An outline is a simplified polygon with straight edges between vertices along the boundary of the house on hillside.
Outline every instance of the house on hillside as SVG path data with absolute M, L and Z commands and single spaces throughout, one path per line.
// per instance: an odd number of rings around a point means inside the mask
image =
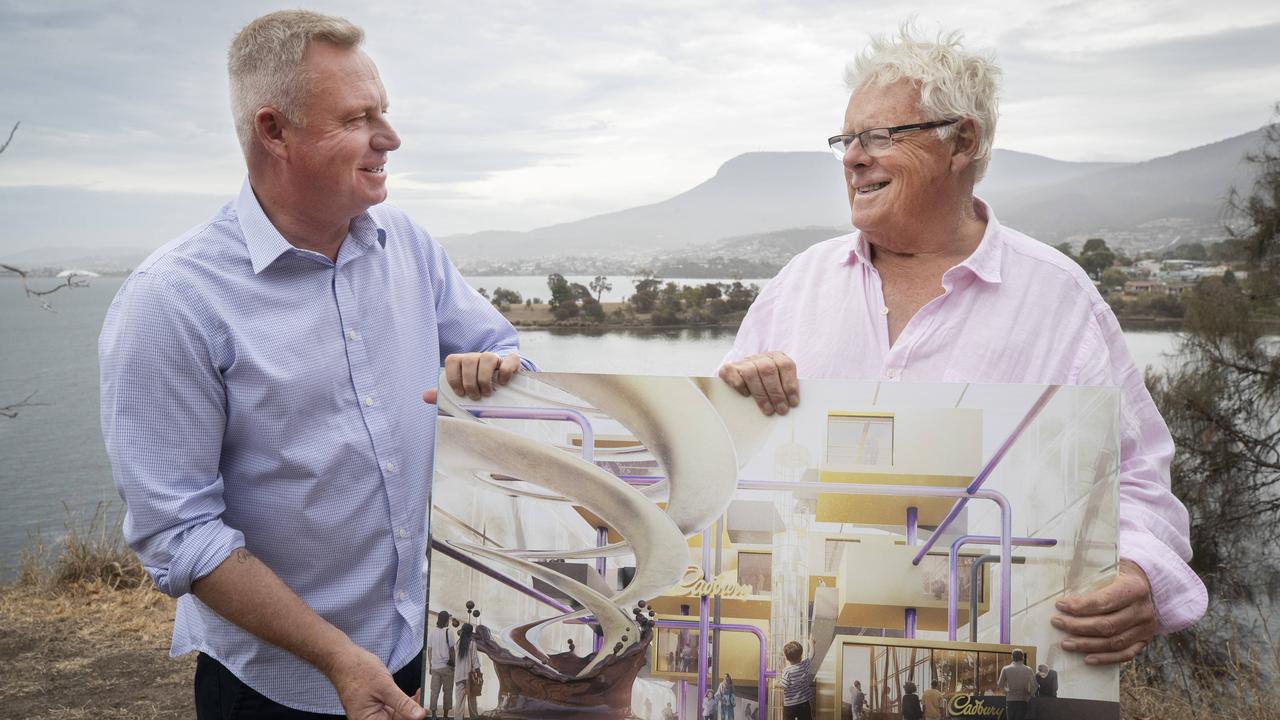
M 1152 293 L 1168 293 L 1168 287 L 1165 282 L 1157 280 L 1129 280 L 1124 285 L 1124 294 L 1129 295 L 1144 295 Z

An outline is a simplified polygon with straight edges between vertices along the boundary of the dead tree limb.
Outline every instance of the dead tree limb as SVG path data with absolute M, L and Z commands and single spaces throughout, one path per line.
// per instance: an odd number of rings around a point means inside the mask
M 30 402 L 32 397 L 39 391 L 33 391 L 24 399 L 16 403 L 0 407 L 0 416 L 12 419 L 18 415 L 18 410 L 22 408 L 41 406 L 48 406 L 44 403 Z
M 20 121 L 15 123 L 9 134 L 7 139 L 2 146 L 0 144 L 0 153 L 3 153 L 7 148 L 11 142 L 14 135 L 20 124 Z

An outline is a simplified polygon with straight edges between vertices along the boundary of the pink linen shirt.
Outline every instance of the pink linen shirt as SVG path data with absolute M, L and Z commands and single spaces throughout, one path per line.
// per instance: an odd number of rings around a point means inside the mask
M 1059 251 L 1000 224 L 985 202 L 975 199 L 975 210 L 988 224 L 978 248 L 963 262 L 942 274 L 943 293 L 917 311 L 891 347 L 881 279 L 871 260 L 867 241 L 855 232 L 817 244 L 793 258 L 762 291 L 745 317 L 725 363 L 762 352 L 783 351 L 797 363 L 799 377 L 893 381 L 1110 385 L 1121 389 L 1121 436 L 1119 554 L 1140 566 L 1149 578 L 1161 633 L 1173 632 L 1194 623 L 1207 609 L 1206 586 L 1190 567 L 1188 512 L 1170 490 L 1169 466 L 1174 450 L 1172 439 L 1128 351 L 1117 320 L 1082 269 Z

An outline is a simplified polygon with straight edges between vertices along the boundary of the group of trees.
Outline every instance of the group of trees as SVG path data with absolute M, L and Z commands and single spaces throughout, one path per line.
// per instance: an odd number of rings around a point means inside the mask
M 1280 342 L 1266 332 L 1280 316 L 1280 123 L 1264 128 L 1264 146 L 1247 158 L 1258 170 L 1256 182 L 1245 192 L 1232 191 L 1229 206 L 1234 217 L 1229 246 L 1246 254 L 1247 279 L 1238 282 L 1232 275 L 1202 279 L 1187 297 L 1179 367 L 1148 377 L 1148 384 L 1178 447 L 1172 466 L 1172 487 L 1190 511 L 1193 566 L 1205 581 L 1211 596 L 1209 616 L 1194 627 L 1151 645 L 1145 669 L 1177 668 L 1170 678 L 1192 697 L 1207 685 L 1228 683 L 1236 693 L 1249 690 L 1233 686 L 1236 679 L 1276 678 L 1280 663 L 1276 656 L 1274 610 L 1280 599 Z M 1257 653 L 1277 660 L 1275 668 L 1257 667 Z
M 663 326 L 720 324 L 735 314 L 739 316 L 749 308 L 759 290 L 755 285 L 747 286 L 736 280 L 731 283 L 710 282 L 699 285 L 680 285 L 663 279 L 646 270 L 634 283 L 634 292 L 613 312 L 612 320 L 626 324 L 649 324 Z M 559 273 L 553 273 L 546 278 L 550 296 L 548 306 L 557 322 L 602 323 L 609 317 L 601 302 L 604 293 L 612 290 L 613 286 L 606 276 L 598 275 L 587 285 L 571 282 Z M 498 297 L 495 291 L 494 302 L 498 306 Z M 517 294 L 514 303 L 520 302 Z
M 731 283 L 705 283 L 701 285 L 680 286 L 673 282 L 662 284 L 659 279 L 650 277 L 636 282 L 636 292 L 627 300 L 635 313 L 650 313 L 650 322 L 655 325 L 665 326 L 676 325 L 718 325 L 731 315 L 745 313 L 755 299 L 759 289 L 756 285 L 744 286 L 738 279 Z
M 554 273 L 548 276 L 547 283 L 550 293 L 549 308 L 558 322 L 580 317 L 592 322 L 602 322 L 605 318 L 605 313 L 599 299 L 603 292 L 611 287 L 603 276 L 597 276 L 588 287 L 578 283 L 571 283 L 559 273 Z M 592 296 L 593 289 L 598 295 Z

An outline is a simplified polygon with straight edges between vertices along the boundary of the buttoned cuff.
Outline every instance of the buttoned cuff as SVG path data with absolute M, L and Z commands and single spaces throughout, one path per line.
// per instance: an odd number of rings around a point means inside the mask
M 220 520 L 212 520 L 187 529 L 174 538 L 169 566 L 166 574 L 148 567 L 159 589 L 175 598 L 189 593 L 193 582 L 211 573 L 235 550 L 245 545 L 243 533 L 227 526 Z
M 1207 591 L 1203 582 L 1183 559 L 1171 548 L 1140 527 L 1123 527 L 1127 524 L 1122 518 L 1118 541 L 1120 557 L 1136 563 L 1145 573 L 1149 582 L 1157 616 L 1157 634 L 1167 634 L 1182 630 L 1197 621 L 1207 610 Z
M 520 358 L 520 362 L 523 369 L 528 371 L 537 372 L 539 371 L 539 367 L 530 359 L 522 355 Z M 504 358 L 512 352 L 518 352 L 518 350 L 507 350 L 509 351 L 499 353 L 500 357 Z

